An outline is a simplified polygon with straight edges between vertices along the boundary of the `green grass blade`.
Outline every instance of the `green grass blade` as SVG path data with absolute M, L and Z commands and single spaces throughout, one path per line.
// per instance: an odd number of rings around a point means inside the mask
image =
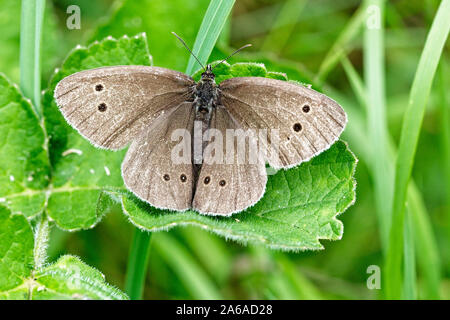
M 269 34 L 267 35 L 261 48 L 261 50 L 266 51 L 282 51 L 294 29 L 299 18 L 302 13 L 305 6 L 308 0 L 287 0 L 283 5 L 275 21 Z
M 406 216 L 404 231 L 405 235 L 404 240 L 404 255 L 405 259 L 404 268 L 404 288 L 403 286 L 404 294 L 404 298 L 408 300 L 413 300 L 417 299 L 416 274 L 415 256 L 414 245 L 414 241 L 413 237 L 414 233 L 409 210 L 408 209 Z
M 206 12 L 198 33 L 192 50 L 194 55 L 196 55 L 202 64 L 206 65 L 208 59 L 224 26 L 234 4 L 235 0 L 212 0 Z M 201 67 L 192 55 L 191 55 L 186 70 L 186 74 L 192 75 L 197 70 Z
M 219 238 L 211 233 L 204 231 L 200 231 L 191 227 L 187 227 L 178 231 L 183 235 L 183 239 L 197 258 L 199 263 L 201 263 L 208 272 L 209 275 L 219 284 L 224 284 L 230 275 L 233 266 L 232 261 L 232 256 L 228 249 L 227 245 Z
M 440 295 L 441 269 L 441 262 L 437 245 L 433 231 L 431 222 L 422 197 L 415 184 L 411 180 L 408 190 L 408 204 L 409 212 L 411 215 L 417 260 L 419 270 L 423 276 L 424 286 L 423 294 L 420 296 L 426 299 L 439 299 Z
M 414 236 L 416 257 L 421 275 L 423 276 L 424 288 L 423 292 L 420 296 L 426 299 L 439 299 L 439 289 L 441 277 L 439 253 L 431 222 L 421 194 L 412 180 L 408 190 L 408 196 L 409 212 L 411 215 L 412 224 L 413 228 L 412 233 Z M 372 159 L 370 155 L 370 147 L 367 143 L 366 135 L 362 121 L 361 111 L 350 107 L 350 103 L 345 103 L 347 112 L 350 120 L 347 130 L 348 135 L 346 137 L 353 146 L 358 149 L 358 153 L 371 167 Z M 359 103 L 365 106 L 367 110 L 367 99 L 365 95 L 362 80 L 347 58 L 343 58 L 341 62 L 348 77 L 352 88 Z M 393 172 L 395 148 L 392 138 L 388 137 L 389 139 L 390 171 Z M 332 95 L 336 96 L 337 93 Z
M 153 236 L 157 239 L 153 242 L 153 247 L 158 253 L 158 254 L 174 272 L 181 283 L 183 283 L 187 291 L 190 292 L 194 299 L 224 299 L 215 285 L 196 261 L 193 256 L 189 253 L 183 245 L 173 237 L 164 232 L 161 232 Z
M 412 170 L 418 140 L 427 101 L 436 69 L 446 40 L 450 29 L 450 0 L 442 0 L 428 36 L 419 63 L 411 89 L 409 102 L 404 116 L 395 173 L 394 196 L 392 208 L 392 220 L 390 234 L 388 255 L 387 255 L 385 272 L 385 294 L 388 299 L 398 299 L 402 298 L 402 278 L 403 230 L 407 189 Z
M 129 255 L 125 284 L 125 290 L 131 300 L 137 300 L 142 298 L 147 270 L 148 263 L 151 233 L 145 232 L 135 228 Z
M 367 96 L 366 89 L 362 80 L 353 66 L 347 56 L 342 56 L 341 63 L 348 78 L 353 91 L 355 94 L 357 100 L 362 107 L 367 111 Z
M 38 115 L 42 114 L 40 101 L 41 97 L 41 66 L 40 62 L 41 56 L 40 45 L 42 34 L 42 27 L 44 15 L 45 4 L 45 0 L 22 0 L 21 17 L 20 52 L 20 87 L 25 96 L 30 98 Z
M 445 172 L 446 181 L 447 201 L 446 205 L 448 210 L 447 218 L 450 223 L 450 219 L 450 159 L 450 96 L 448 90 L 450 87 L 450 81 L 449 77 L 450 71 L 450 67 L 447 60 L 443 60 L 439 69 L 440 88 L 439 93 L 440 94 L 439 101 L 440 111 L 441 141 L 441 145 L 442 153 L 443 157 L 442 162 Z
M 275 259 L 279 266 L 282 271 L 283 278 L 285 278 L 290 285 L 295 291 L 299 299 L 306 300 L 323 300 L 324 298 L 320 291 L 309 279 L 304 276 L 293 262 L 285 255 L 276 255 Z
M 354 14 L 340 34 L 322 62 L 319 68 L 319 70 L 316 76 L 315 81 L 318 85 L 322 84 L 325 80 L 327 75 L 334 67 L 339 61 L 342 56 L 346 55 L 346 52 L 349 50 L 350 44 L 357 35 L 358 35 L 365 20 L 366 12 L 366 5 L 363 3 Z
M 367 122 L 369 143 L 372 148 L 372 158 L 378 160 L 372 162 L 371 171 L 373 172 L 375 200 L 380 230 L 380 236 L 383 250 L 385 253 L 388 245 L 389 227 L 390 220 L 389 213 L 391 208 L 392 194 L 392 174 L 387 147 L 388 146 L 385 92 L 384 37 L 383 15 L 384 9 L 384 1 L 380 0 L 370 0 L 366 2 L 367 6 L 378 10 L 379 18 L 379 26 L 370 28 L 366 25 L 364 36 L 363 53 L 364 51 L 364 68 L 368 107 L 367 110 Z M 373 11 L 372 14 L 376 15 L 377 11 Z

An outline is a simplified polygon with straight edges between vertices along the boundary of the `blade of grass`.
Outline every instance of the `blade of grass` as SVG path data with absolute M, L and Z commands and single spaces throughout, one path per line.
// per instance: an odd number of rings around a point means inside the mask
M 341 60 L 342 65 L 351 85 L 352 89 L 355 94 L 357 100 L 362 107 L 367 111 L 367 98 L 366 89 L 364 86 L 364 84 L 353 66 L 347 56 L 343 56 Z
M 413 300 L 417 299 L 416 276 L 415 256 L 414 247 L 413 231 L 411 219 L 409 210 L 406 210 L 406 216 L 404 230 L 405 235 L 404 242 L 404 255 L 405 259 L 404 270 L 404 298 L 408 300 Z
M 183 241 L 186 241 L 192 251 L 213 279 L 219 284 L 224 284 L 231 272 L 232 264 L 232 257 L 226 244 L 214 234 L 204 231 L 195 230 L 194 227 L 187 227 L 178 231 L 183 235 Z
M 405 111 L 403 122 L 398 154 L 395 168 L 394 197 L 392 207 L 392 219 L 389 243 L 389 248 L 386 261 L 385 278 L 385 296 L 389 299 L 398 299 L 402 298 L 402 276 L 403 235 L 405 203 L 408 185 L 412 170 L 417 145 L 427 101 L 436 69 L 446 40 L 450 29 L 450 0 L 443 0 L 440 4 L 439 8 L 434 19 L 423 50 L 410 92 L 410 97 L 408 105 Z
M 364 33 L 364 42 L 363 47 L 365 80 L 367 91 L 367 118 L 368 136 L 369 142 L 372 147 L 372 158 L 378 160 L 372 162 L 371 172 L 373 170 L 375 200 L 380 230 L 380 235 L 383 251 L 385 254 L 388 244 L 390 216 L 389 216 L 392 199 L 392 171 L 389 165 L 389 158 L 387 152 L 387 127 L 385 93 L 384 46 L 384 28 L 383 24 L 384 4 L 384 0 L 367 0 L 366 5 L 371 8 L 371 14 L 376 23 L 378 18 L 379 25 L 371 25 L 367 24 Z
M 221 294 L 215 285 L 207 275 L 205 271 L 201 268 L 194 258 L 178 240 L 166 233 L 162 232 L 154 235 L 156 239 L 153 243 L 153 247 L 157 252 L 158 254 L 176 274 L 180 282 L 184 284 L 186 290 L 190 292 L 194 299 L 223 299 Z
M 45 6 L 45 0 L 22 0 L 21 16 L 20 51 L 20 86 L 22 91 L 25 96 L 30 98 L 37 114 L 40 116 L 42 115 L 40 100 L 41 96 L 41 53 L 40 46 L 42 34 L 42 28 Z
M 440 273 L 440 260 L 436 240 L 431 226 L 431 222 L 423 201 L 422 196 L 415 185 L 412 179 L 408 189 L 408 203 L 411 216 L 416 252 L 417 259 L 420 270 L 423 275 L 425 283 L 423 297 L 427 299 L 439 299 Z M 350 119 L 348 128 L 346 138 L 357 150 L 361 158 L 370 165 L 373 160 L 370 156 L 366 135 L 362 121 L 361 111 L 351 106 L 349 102 L 341 104 L 346 106 L 346 110 Z M 365 110 L 367 110 L 367 98 L 364 94 L 364 90 L 362 80 L 347 58 L 342 58 L 342 64 L 358 101 L 365 106 Z M 389 163 L 391 172 L 393 172 L 395 149 L 393 140 L 388 133 L 390 162 Z M 339 97 L 337 91 L 332 96 Z M 337 99 L 342 100 L 343 98 Z
M 282 6 L 278 14 L 270 32 L 266 37 L 263 44 L 261 48 L 262 51 L 276 51 L 280 52 L 286 44 L 297 23 L 302 12 L 308 0 L 287 0 Z
M 441 139 L 441 146 L 443 157 L 443 165 L 445 172 L 446 182 L 445 182 L 447 194 L 447 201 L 446 205 L 449 210 L 450 208 L 450 113 L 450 96 L 448 92 L 450 85 L 449 77 L 450 69 L 448 64 L 446 60 L 443 60 L 439 69 L 439 75 L 440 83 L 439 92 L 440 96 L 439 99 L 440 115 L 441 123 L 440 121 L 441 131 L 440 137 Z M 448 214 L 446 219 L 450 219 L 450 214 Z
M 135 228 L 130 250 L 125 281 L 125 290 L 131 300 L 138 300 L 142 298 L 147 271 L 148 261 L 150 250 L 149 251 L 150 245 L 151 233 L 145 232 Z
M 282 271 L 283 276 L 295 291 L 299 299 L 306 300 L 323 300 L 324 298 L 318 288 L 307 278 L 298 269 L 295 264 L 288 259 L 284 254 L 278 254 L 275 259 Z
M 224 26 L 234 4 L 235 0 L 212 0 L 209 5 L 204 17 L 198 33 L 192 50 L 194 55 L 196 55 L 202 64 L 206 65 L 208 59 Z M 186 74 L 192 75 L 197 70 L 201 67 L 192 55 L 191 55 L 186 70 Z
M 424 292 L 420 295 L 427 299 L 440 299 L 441 265 L 438 249 L 431 223 L 422 196 L 413 181 L 411 181 L 408 190 L 408 206 L 411 214 L 417 259 L 419 270 L 423 275 L 424 279 Z
M 319 85 L 323 84 L 328 74 L 334 67 L 338 63 L 340 58 L 347 53 L 350 49 L 350 44 L 353 39 L 358 35 L 365 20 L 366 12 L 366 4 L 363 2 L 351 18 L 340 34 L 322 62 L 316 75 L 315 82 Z

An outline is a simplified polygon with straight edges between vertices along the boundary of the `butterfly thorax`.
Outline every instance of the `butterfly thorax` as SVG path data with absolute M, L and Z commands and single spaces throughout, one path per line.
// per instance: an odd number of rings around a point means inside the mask
M 204 72 L 200 80 L 197 84 L 194 91 L 194 105 L 196 113 L 196 119 L 201 121 L 206 122 L 205 124 L 209 125 L 209 121 L 211 117 L 212 110 L 217 106 L 219 99 L 219 90 L 218 86 L 215 82 L 215 76 L 212 72 L 210 66 L 208 66 L 207 71 Z

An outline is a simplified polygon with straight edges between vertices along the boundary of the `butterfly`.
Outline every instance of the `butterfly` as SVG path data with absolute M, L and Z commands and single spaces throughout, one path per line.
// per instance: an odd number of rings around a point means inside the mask
M 212 66 L 207 65 L 198 82 L 181 72 L 155 66 L 118 66 L 104 67 L 78 72 L 62 79 L 55 88 L 54 97 L 66 121 L 95 146 L 110 150 L 117 150 L 129 146 L 121 168 L 125 186 L 139 198 L 157 208 L 181 211 L 193 209 L 202 214 L 228 216 L 254 205 L 264 194 L 267 181 L 265 162 L 275 168 L 289 168 L 308 160 L 331 146 L 338 138 L 346 126 L 347 116 L 341 106 L 330 98 L 310 88 L 291 82 L 259 77 L 240 77 L 228 79 L 216 84 Z M 225 137 L 228 132 L 238 132 L 236 139 L 247 132 L 252 132 L 245 138 L 259 146 L 255 161 L 240 161 L 238 152 L 228 155 L 227 161 L 202 161 L 208 148 L 207 142 L 215 141 L 210 132 L 217 132 Z M 277 132 L 276 139 L 267 138 L 258 140 L 259 132 L 270 130 Z M 173 162 L 174 150 L 181 147 L 185 161 Z M 218 143 L 215 153 L 227 153 L 229 145 L 225 143 Z M 201 134 L 200 145 L 192 140 L 197 123 Z M 182 129 L 181 140 L 172 138 L 174 131 Z M 233 140 L 230 147 L 237 148 L 237 141 Z

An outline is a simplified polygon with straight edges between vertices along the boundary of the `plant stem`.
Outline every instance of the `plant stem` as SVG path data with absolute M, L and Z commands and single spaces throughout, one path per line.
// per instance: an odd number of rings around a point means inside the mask
M 38 269 L 44 264 L 47 257 L 47 253 L 48 242 L 50 231 L 50 227 L 46 212 L 44 211 L 39 218 L 39 221 L 36 227 L 34 234 L 35 241 L 34 250 L 34 269 Z
M 36 114 L 41 117 L 42 113 L 41 106 L 41 74 L 40 53 L 45 4 L 45 0 L 23 0 L 21 10 L 20 52 L 20 86 L 23 93 L 26 97 L 31 99 Z M 33 254 L 34 256 L 34 270 L 38 269 L 45 263 L 47 246 L 50 230 L 50 224 L 45 209 L 39 217 L 34 233 L 35 242 Z
M 40 101 L 41 95 L 41 72 L 40 59 L 41 61 L 40 47 L 45 5 L 45 0 L 22 0 L 21 17 L 20 50 L 20 86 L 24 95 L 32 100 L 36 112 L 40 117 L 42 114 Z
M 142 298 L 146 275 L 150 248 L 151 233 L 145 232 L 135 228 L 131 246 L 129 256 L 126 276 L 125 285 L 125 290 L 126 292 L 132 300 L 138 300 Z

